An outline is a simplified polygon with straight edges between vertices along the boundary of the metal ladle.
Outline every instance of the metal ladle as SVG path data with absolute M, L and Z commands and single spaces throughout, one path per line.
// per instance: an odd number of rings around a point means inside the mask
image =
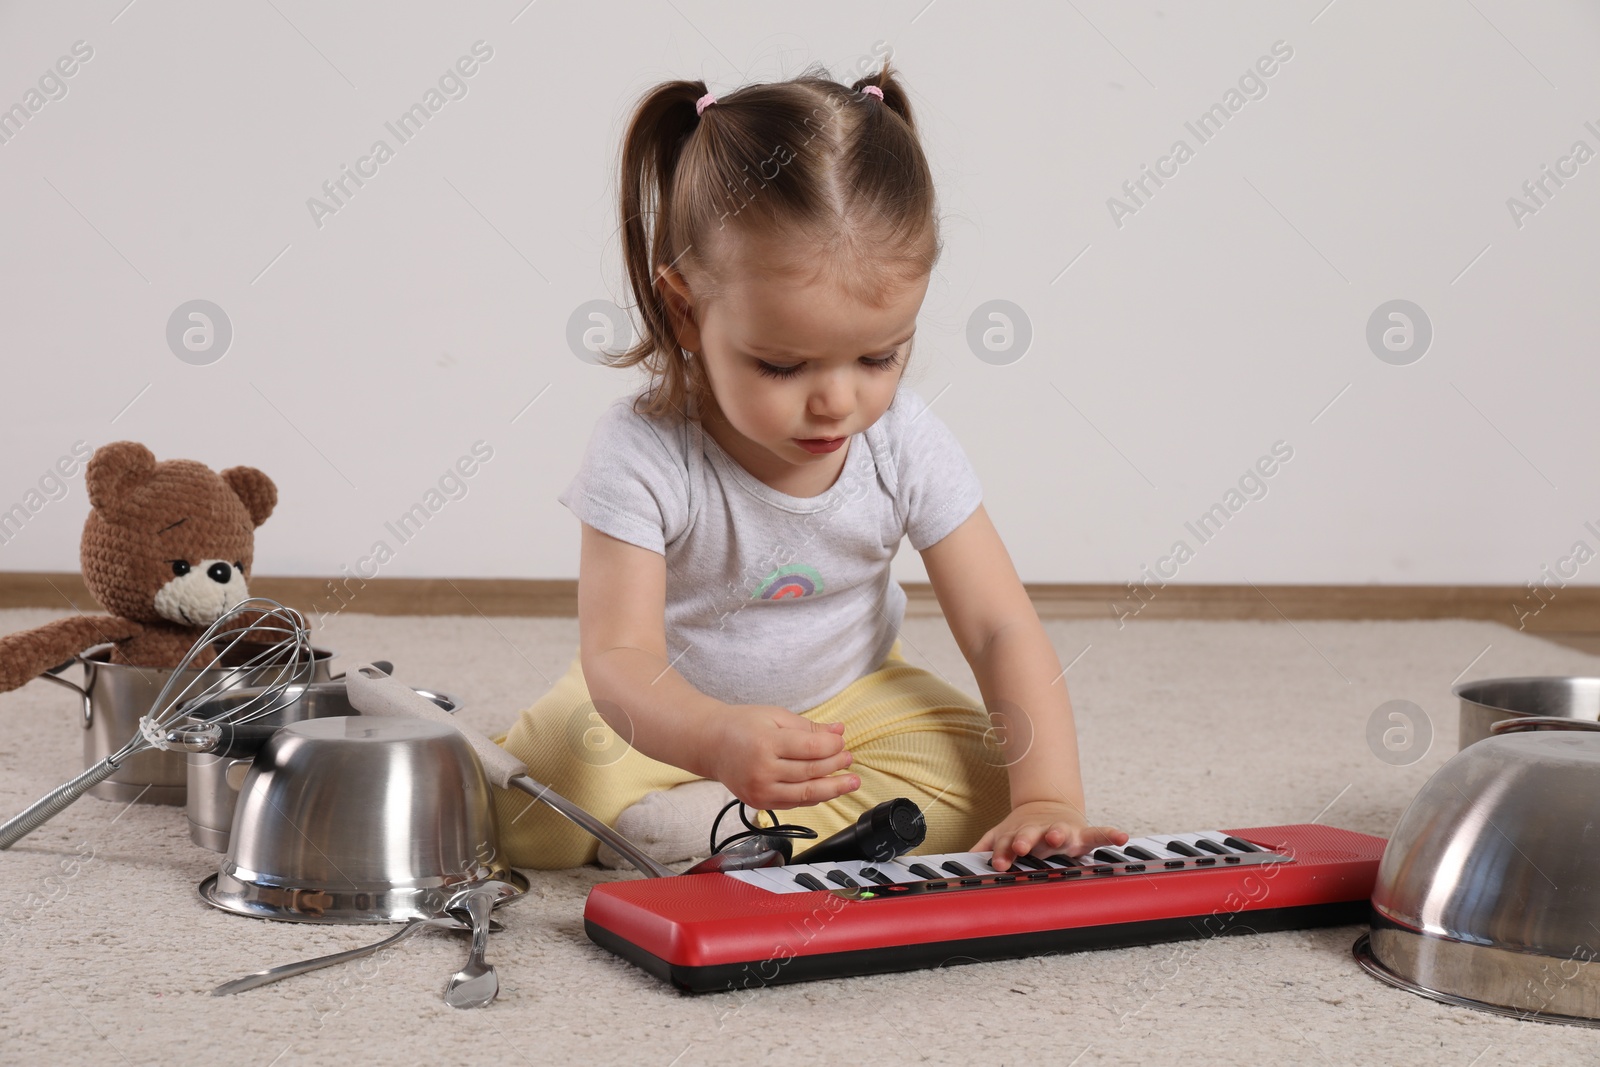
M 465 925 L 459 915 L 460 906 L 482 899 L 490 910 L 497 894 L 502 891 L 503 883 L 494 882 L 463 891 L 451 899 L 445 914 L 432 917 L 413 917 L 397 932 L 371 944 L 314 958 L 268 968 L 219 985 L 213 989 L 212 996 L 222 996 L 241 992 L 314 970 L 362 958 L 399 943 L 427 927 L 464 929 Z M 491 928 L 500 928 L 485 914 L 483 924 L 472 918 L 475 943 L 481 926 L 484 941 Z

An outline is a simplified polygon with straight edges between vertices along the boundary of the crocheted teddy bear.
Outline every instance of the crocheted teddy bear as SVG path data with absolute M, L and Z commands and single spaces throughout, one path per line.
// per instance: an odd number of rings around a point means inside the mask
M 207 626 L 250 595 L 245 584 L 253 562 L 254 530 L 271 515 L 277 500 L 276 486 L 264 473 L 252 467 L 233 467 L 217 473 L 197 461 L 179 460 L 158 461 L 146 446 L 125 440 L 100 447 L 89 460 L 85 477 L 91 509 L 82 534 L 80 560 L 85 585 L 111 615 L 78 615 L 0 638 L 0 692 L 12 690 L 96 644 L 113 642 L 113 663 L 169 669 L 175 667 Z

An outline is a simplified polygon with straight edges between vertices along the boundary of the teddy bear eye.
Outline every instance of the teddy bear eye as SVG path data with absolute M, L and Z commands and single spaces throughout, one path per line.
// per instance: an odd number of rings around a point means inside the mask
M 175 576 L 181 577 L 188 574 L 192 568 L 186 560 L 176 560 L 170 561 L 172 570 Z

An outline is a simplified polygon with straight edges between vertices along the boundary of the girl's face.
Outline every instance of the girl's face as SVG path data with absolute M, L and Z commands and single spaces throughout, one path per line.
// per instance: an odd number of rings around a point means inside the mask
M 823 278 L 809 282 L 749 273 L 708 304 L 696 303 L 681 274 L 669 269 L 663 273 L 664 290 L 679 327 L 679 344 L 701 360 L 715 400 L 701 418 L 706 432 L 755 477 L 781 491 L 785 485 L 811 489 L 791 495 L 814 495 L 825 490 L 841 470 L 849 442 L 827 452 L 808 451 L 800 442 L 848 438 L 872 426 L 891 405 L 909 354 L 917 316 L 929 283 L 928 275 L 888 293 L 881 306 L 863 302 L 837 283 Z

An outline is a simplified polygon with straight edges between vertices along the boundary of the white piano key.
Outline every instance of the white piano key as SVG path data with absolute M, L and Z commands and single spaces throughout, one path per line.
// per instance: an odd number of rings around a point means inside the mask
M 808 892 L 813 891 L 794 881 L 794 867 L 768 867 L 736 872 L 727 872 L 732 876 L 737 876 L 748 883 L 780 893 Z
M 979 853 L 968 852 L 947 854 L 938 857 L 939 862 L 927 864 L 943 874 L 951 874 L 943 869 L 943 863 L 949 861 L 956 861 L 972 871 L 974 875 L 997 873 L 989 862 L 992 857 L 992 852 Z

